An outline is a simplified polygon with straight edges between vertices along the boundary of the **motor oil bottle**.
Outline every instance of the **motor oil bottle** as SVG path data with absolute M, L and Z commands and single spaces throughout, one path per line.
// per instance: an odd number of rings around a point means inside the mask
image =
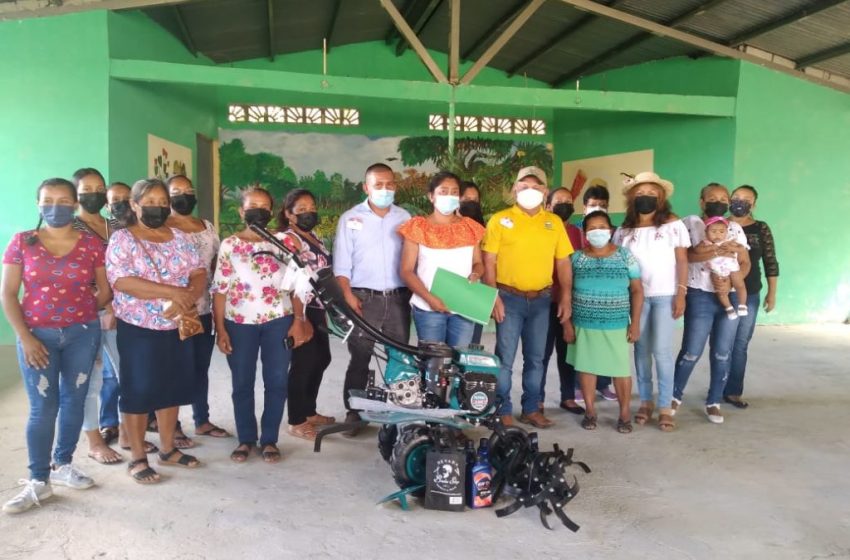
M 489 440 L 486 438 L 481 438 L 477 458 L 473 467 L 469 485 L 471 497 L 470 506 L 473 508 L 479 508 L 490 507 L 492 504 L 492 491 L 491 487 L 492 475 L 492 467 L 489 460 Z

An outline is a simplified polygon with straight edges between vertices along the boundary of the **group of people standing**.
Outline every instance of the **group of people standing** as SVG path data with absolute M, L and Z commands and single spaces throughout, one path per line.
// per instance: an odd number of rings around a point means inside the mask
M 412 319 L 419 339 L 463 346 L 481 341 L 481 327 L 455 314 L 429 290 L 439 268 L 498 289 L 494 310 L 502 423 L 513 423 L 511 392 L 513 365 L 522 340 L 522 392 L 520 422 L 544 429 L 553 423 L 545 414 L 545 374 L 552 352 L 557 354 L 561 408 L 583 416 L 584 429 L 597 427 L 596 394 L 619 401 L 618 431 L 631 432 L 629 343 L 633 343 L 641 406 L 633 420 L 644 425 L 658 408 L 658 427 L 669 432 L 691 372 L 711 337 L 711 386 L 706 404 L 708 419 L 719 423 L 721 399 L 741 408 L 747 348 L 759 306 L 761 283 L 758 261 L 764 262 L 768 286 L 765 309 L 774 307 L 778 267 L 769 227 L 751 217 L 758 193 L 747 185 L 733 191 L 727 241 L 706 244 L 702 217 L 676 218 L 668 202 L 674 186 L 651 172 L 639 174 L 624 190 L 628 206 L 624 223 L 615 229 L 607 212 L 609 193 L 604 187 L 589 187 L 583 200 L 586 212 L 579 228 L 568 222 L 575 210 L 569 189 L 549 189 L 546 174 L 533 166 L 520 171 L 512 188 L 517 203 L 484 221 L 478 188 L 449 172 L 436 173 L 427 188 L 432 213 L 414 218 L 394 202 L 396 174 L 383 163 L 367 168 L 363 188 L 366 199 L 340 216 L 332 254 L 312 232 L 320 219 L 314 194 L 300 188 L 289 192 L 275 217 L 275 199 L 262 187 L 243 190 L 239 213 L 246 227 L 220 242 L 213 225 L 192 215 L 197 200 L 190 180 L 184 176 L 109 185 L 95 168 L 80 169 L 71 180 L 47 179 L 37 188 L 38 227 L 14 235 L 3 256 L 2 305 L 17 336 L 18 357 L 31 408 L 26 430 L 31 473 L 20 493 L 2 507 L 7 513 L 23 512 L 51 495 L 54 484 L 84 490 L 95 482 L 71 461 L 82 428 L 86 434 L 91 458 L 106 465 L 125 461 L 110 445 L 114 440 L 129 454 L 128 473 L 139 484 L 154 484 L 162 480 L 147 458 L 156 453 L 159 467 L 197 468 L 202 462 L 183 451 L 196 445 L 178 422 L 179 407 L 191 404 L 196 436 L 232 437 L 209 419 L 208 372 L 215 345 L 228 358 L 237 443 L 229 458 L 241 464 L 257 453 L 269 464 L 281 460 L 278 440 L 285 407 L 291 435 L 309 440 L 336 419 L 316 412 L 316 402 L 322 377 L 331 360 L 325 313 L 320 301 L 282 289 L 286 268 L 271 255 L 276 249 L 251 229 L 277 221 L 276 237 L 312 271 L 332 267 L 350 308 L 390 337 L 407 343 Z M 342 391 L 350 437 L 363 425 L 348 401 L 349 391 L 366 387 L 374 342 L 356 330 L 348 339 L 350 358 Z M 712 274 L 711 259 L 735 257 L 748 292 L 745 302 L 728 295 L 737 310 L 734 320 L 714 292 L 728 293 L 729 282 Z M 724 216 L 731 200 L 725 187 L 712 183 L 700 193 L 704 217 Z M 670 341 L 676 318 L 685 315 L 683 348 L 674 363 Z M 262 362 L 263 404 L 259 426 L 254 409 L 257 360 Z M 658 398 L 653 400 L 652 359 L 658 377 Z M 145 439 L 146 432 L 159 432 L 159 447 Z

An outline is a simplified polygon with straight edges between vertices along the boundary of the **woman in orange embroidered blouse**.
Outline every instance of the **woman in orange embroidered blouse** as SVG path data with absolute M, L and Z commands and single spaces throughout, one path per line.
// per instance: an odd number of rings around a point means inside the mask
M 472 282 L 479 281 L 484 272 L 480 246 L 485 230 L 481 225 L 471 219 L 456 214 L 459 204 L 460 179 L 452 173 L 442 170 L 432 178 L 429 184 L 429 198 L 435 208 L 431 215 L 414 217 L 399 228 L 399 233 L 404 239 L 400 269 L 400 276 L 412 292 L 411 302 L 413 318 L 419 340 L 442 342 L 455 347 L 468 345 L 472 339 L 474 324 L 470 321 L 450 312 L 442 301 L 429 291 L 437 269 L 441 268 L 468 278 Z

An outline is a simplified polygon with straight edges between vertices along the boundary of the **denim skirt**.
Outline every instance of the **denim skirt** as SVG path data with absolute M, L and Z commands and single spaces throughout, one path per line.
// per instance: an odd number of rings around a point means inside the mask
M 121 366 L 119 390 L 119 408 L 123 413 L 144 414 L 161 409 L 190 404 L 194 401 L 198 388 L 195 377 L 193 338 L 181 341 L 177 330 L 155 330 L 139 327 L 118 319 L 117 324 L 117 343 Z

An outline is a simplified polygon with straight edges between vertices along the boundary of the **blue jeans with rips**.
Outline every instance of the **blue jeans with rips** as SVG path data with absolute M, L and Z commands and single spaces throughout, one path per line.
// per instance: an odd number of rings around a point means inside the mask
M 710 382 L 706 401 L 707 406 L 721 403 L 724 389 L 729 374 L 731 353 L 739 320 L 729 320 L 725 311 L 714 293 L 688 287 L 684 320 L 684 330 L 681 349 L 676 360 L 673 397 L 681 400 L 694 367 L 701 357 L 707 341 L 710 347 Z
M 748 294 L 746 303 L 748 310 L 748 315 L 738 319 L 733 348 L 729 375 L 724 392 L 724 396 L 742 396 L 744 389 L 744 378 L 747 366 L 748 350 L 749 343 L 753 336 L 760 304 L 760 293 Z M 737 308 L 738 302 L 736 293 L 730 295 L 730 302 Z
M 505 319 L 496 325 L 496 333 L 497 339 L 495 352 L 501 362 L 500 371 L 497 386 L 497 393 L 502 399 L 501 415 L 509 415 L 513 414 L 511 395 L 513 363 L 521 340 L 523 361 L 522 374 L 522 385 L 523 391 L 521 400 L 522 412 L 526 415 L 539 410 L 541 384 L 544 373 L 543 365 L 548 331 L 551 298 L 548 294 L 531 299 L 500 290 L 499 295 L 504 305 Z
M 29 460 L 30 479 L 45 481 L 49 478 L 52 449 L 54 465 L 62 465 L 71 463 L 83 422 L 84 406 L 94 361 L 101 342 L 101 333 L 99 321 L 86 322 L 59 328 L 34 328 L 30 331 L 46 347 L 48 354 L 48 366 L 44 369 L 37 369 L 27 364 L 20 339 L 17 343 L 18 360 L 30 404 L 26 433 Z

